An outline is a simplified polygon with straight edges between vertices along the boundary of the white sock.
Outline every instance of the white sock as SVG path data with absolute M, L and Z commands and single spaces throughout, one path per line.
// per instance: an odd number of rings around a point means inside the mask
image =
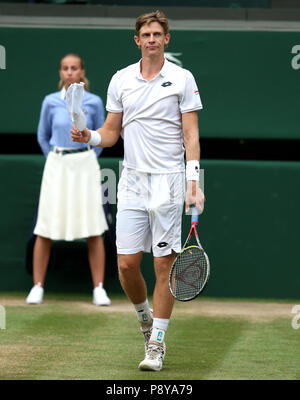
M 168 327 L 169 321 L 170 321 L 169 319 L 155 318 L 153 320 L 153 328 L 161 329 L 162 330 L 166 331 Z
M 153 320 L 153 328 L 151 336 L 149 341 L 152 342 L 154 342 L 163 343 L 166 331 L 168 327 L 169 321 L 169 319 L 155 318 Z
M 103 282 L 101 282 L 98 284 L 99 285 L 95 287 L 103 288 Z
M 134 305 L 139 322 L 144 323 L 150 322 L 151 318 L 151 311 L 149 306 L 148 299 L 147 299 L 143 302 L 138 304 L 134 304 Z

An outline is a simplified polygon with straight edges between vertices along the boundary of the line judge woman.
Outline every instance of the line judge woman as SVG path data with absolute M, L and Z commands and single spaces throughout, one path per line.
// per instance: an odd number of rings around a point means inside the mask
M 53 240 L 61 240 L 72 241 L 76 239 L 86 238 L 88 247 L 88 254 L 93 284 L 93 303 L 100 306 L 110 305 L 111 302 L 103 286 L 105 269 L 105 250 L 102 235 L 108 228 L 102 204 L 101 182 L 100 169 L 97 158 L 103 150 L 98 147 L 92 148 L 84 144 L 72 142 L 69 133 L 73 123 L 66 107 L 65 97 L 67 88 L 73 83 L 85 82 L 85 88 L 82 107 L 85 111 L 88 126 L 98 129 L 104 123 L 104 110 L 101 98 L 89 92 L 89 83 L 85 75 L 84 63 L 80 56 L 71 53 L 66 55 L 61 59 L 59 73 L 60 78 L 59 87 L 60 91 L 47 95 L 43 101 L 38 128 L 38 142 L 46 158 L 41 187 L 37 219 L 34 231 L 36 238 L 33 253 L 33 273 L 34 285 L 26 299 L 27 304 L 40 304 L 43 300 L 45 279 Z

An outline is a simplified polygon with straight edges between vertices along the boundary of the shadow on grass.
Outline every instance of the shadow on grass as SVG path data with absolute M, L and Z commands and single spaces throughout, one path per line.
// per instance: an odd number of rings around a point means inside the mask
M 185 315 L 175 318 L 170 325 L 170 332 L 168 332 L 168 360 L 165 364 L 165 370 L 173 371 L 173 379 L 194 379 L 198 380 L 205 379 L 211 370 L 216 370 L 226 355 L 234 344 L 240 337 L 248 325 L 246 321 L 229 319 L 192 316 Z

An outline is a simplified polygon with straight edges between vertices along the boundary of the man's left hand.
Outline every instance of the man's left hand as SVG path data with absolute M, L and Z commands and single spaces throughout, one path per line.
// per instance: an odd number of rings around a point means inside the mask
M 188 181 L 187 183 L 187 187 L 185 199 L 185 208 L 186 212 L 188 212 L 190 208 L 191 205 L 195 205 L 200 215 L 203 212 L 204 208 L 205 197 L 203 192 L 199 185 L 198 181 Z

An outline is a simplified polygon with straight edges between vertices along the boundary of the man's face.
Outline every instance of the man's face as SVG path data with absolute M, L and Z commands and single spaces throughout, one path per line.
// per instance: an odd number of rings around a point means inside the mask
M 134 37 L 136 43 L 141 50 L 143 56 L 159 55 L 164 53 L 165 48 L 169 42 L 170 38 L 170 34 L 165 34 L 162 26 L 157 22 L 151 22 L 150 24 L 146 24 L 142 26 L 139 32 L 139 35 Z

